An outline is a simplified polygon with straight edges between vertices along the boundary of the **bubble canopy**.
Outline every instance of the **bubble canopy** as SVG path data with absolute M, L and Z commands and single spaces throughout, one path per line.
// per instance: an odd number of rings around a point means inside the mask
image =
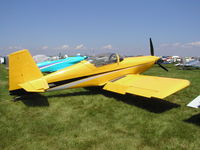
M 124 58 L 120 55 L 116 53 L 106 53 L 104 54 L 100 54 L 95 56 L 89 57 L 87 59 L 88 61 L 98 67 L 101 66 L 109 64 L 115 63 L 119 61 L 123 61 Z

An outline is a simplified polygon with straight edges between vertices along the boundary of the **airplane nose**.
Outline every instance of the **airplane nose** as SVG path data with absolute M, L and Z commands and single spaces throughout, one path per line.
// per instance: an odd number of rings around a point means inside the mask
M 164 61 L 160 58 L 155 62 L 158 63 L 163 63 Z

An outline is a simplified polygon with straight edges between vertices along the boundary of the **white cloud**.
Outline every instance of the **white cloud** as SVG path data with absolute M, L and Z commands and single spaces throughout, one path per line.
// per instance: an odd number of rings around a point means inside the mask
M 19 50 L 24 48 L 21 46 L 10 46 L 5 49 L 12 50 Z
M 113 48 L 111 44 L 109 44 L 104 46 L 103 45 L 103 49 L 107 49 L 111 50 Z
M 195 41 L 197 42 L 193 42 L 187 43 L 187 45 L 194 46 L 200 46 L 200 41 Z
M 44 46 L 40 48 L 43 50 L 45 50 L 49 48 L 48 46 Z
M 181 46 L 181 43 L 177 42 L 175 43 L 173 43 L 172 46 L 177 47 Z
M 159 45 L 161 47 L 166 47 L 171 45 L 167 43 L 164 43 Z
M 81 49 L 85 49 L 85 46 L 82 44 L 78 45 L 74 48 L 78 50 L 79 49 L 80 50 Z
M 197 42 L 183 43 L 178 43 L 180 42 L 174 43 L 166 43 L 160 44 L 160 47 L 172 47 L 176 48 L 174 47 L 181 48 L 187 48 L 200 47 L 200 41 L 195 41 Z
M 62 50 L 69 50 L 70 49 L 69 45 L 68 45 L 64 44 L 66 45 L 62 45 L 60 46 L 55 48 L 55 49 Z
M 169 55 L 173 56 L 171 55 L 186 56 L 194 56 L 199 55 L 200 41 L 196 41 L 192 42 L 179 43 L 181 42 L 174 43 L 168 43 L 160 44 L 158 48 L 157 46 L 157 54 L 160 55 Z
M 160 47 L 178 47 L 183 45 L 183 44 L 176 42 L 178 43 L 168 43 L 160 44 Z
M 70 48 L 69 45 L 62 45 L 61 48 L 63 50 L 68 50 Z

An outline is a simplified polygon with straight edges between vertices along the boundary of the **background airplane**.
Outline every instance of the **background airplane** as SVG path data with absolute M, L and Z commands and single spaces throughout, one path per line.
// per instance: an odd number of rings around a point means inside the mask
M 124 58 L 117 54 L 105 55 L 104 56 L 90 57 L 86 60 L 80 62 L 74 65 L 49 74 L 44 76 L 39 69 L 32 58 L 28 50 L 24 50 L 18 51 L 9 55 L 9 91 L 11 95 L 21 95 L 34 92 L 42 92 L 58 90 L 72 88 L 87 87 L 92 86 L 101 86 L 105 90 L 106 90 L 122 94 L 128 93 L 141 96 L 150 98 L 153 97 L 162 99 L 188 86 L 191 83 L 187 80 L 161 77 L 142 75 L 140 74 L 152 67 L 156 62 L 162 69 L 168 70 L 160 64 L 159 57 L 154 56 L 154 52 L 153 45 L 150 38 L 150 44 L 151 56 L 146 56 L 128 57 Z
M 62 69 L 66 67 L 68 67 L 77 63 L 87 58 L 86 56 L 77 56 L 75 57 L 68 57 L 64 59 L 57 60 L 51 61 L 47 61 L 39 63 L 37 63 L 37 66 L 40 68 L 41 72 L 54 72 L 58 70 Z
M 198 96 L 193 100 L 189 103 L 186 105 L 189 107 L 196 108 L 200 108 L 200 95 Z
M 178 69 L 187 69 L 185 70 L 194 69 L 200 69 L 200 59 L 199 61 L 200 58 L 196 60 L 194 60 L 187 62 L 184 60 L 183 63 L 177 64 L 175 65 L 178 67 L 180 68 Z

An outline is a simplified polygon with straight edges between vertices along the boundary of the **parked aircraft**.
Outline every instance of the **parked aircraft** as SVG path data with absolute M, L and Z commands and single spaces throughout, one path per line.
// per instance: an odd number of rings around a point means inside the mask
M 86 58 L 88 57 L 84 56 L 77 56 L 75 57 L 68 57 L 64 59 L 56 60 L 52 61 L 48 61 L 42 62 L 37 64 L 38 67 L 40 68 L 41 72 L 54 72 L 61 69 L 68 67 L 77 63 L 85 59 Z
M 184 59 L 183 63 L 176 64 L 176 66 L 180 69 L 188 70 L 191 69 L 200 69 L 200 60 L 196 59 L 197 60 L 192 60 L 188 62 L 187 63 Z
M 186 105 L 189 107 L 196 108 L 200 108 L 200 95 L 198 96 L 193 100 L 189 103 Z
M 154 56 L 154 52 L 153 45 L 150 38 L 150 46 L 151 56 L 147 56 L 127 57 L 124 58 L 119 55 L 114 53 L 110 55 L 91 57 L 74 65 L 49 74 L 47 75 L 43 75 L 35 63 L 27 49 L 15 52 L 9 55 L 9 91 L 11 95 L 16 95 L 20 96 L 27 93 L 38 92 L 43 92 L 66 89 L 73 88 L 85 87 L 94 86 L 101 86 L 105 90 L 106 90 L 122 94 L 128 93 L 141 96 L 150 98 L 153 97 L 162 99 L 188 86 L 190 83 L 188 80 L 171 78 L 160 77 L 144 75 L 140 74 L 152 67 L 156 63 L 162 68 L 167 71 L 168 70 L 159 63 L 160 57 Z

